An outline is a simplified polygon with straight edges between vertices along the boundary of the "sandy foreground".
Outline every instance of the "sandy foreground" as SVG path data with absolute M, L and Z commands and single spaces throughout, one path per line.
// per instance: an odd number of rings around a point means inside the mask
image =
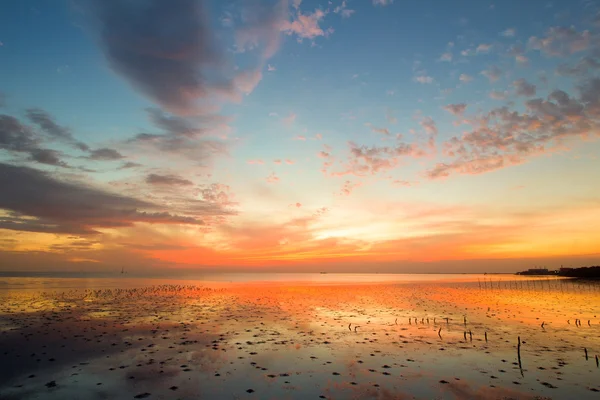
M 0 302 L 0 399 L 320 399 L 465 399 L 600 398 L 600 291 L 598 286 L 567 284 L 558 281 L 541 286 L 480 288 L 478 284 L 434 283 L 316 285 L 299 283 L 256 283 L 156 286 L 147 288 L 116 290 L 77 290 L 47 293 L 12 293 Z

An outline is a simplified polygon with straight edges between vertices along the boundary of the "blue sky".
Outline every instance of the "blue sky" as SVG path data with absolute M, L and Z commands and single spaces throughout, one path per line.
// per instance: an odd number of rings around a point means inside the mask
M 71 184 L 75 198 L 84 188 L 111 195 L 110 210 L 98 211 L 92 203 L 76 217 L 69 216 L 69 199 L 60 200 L 65 210 L 21 207 L 13 198 L 0 198 L 0 253 L 7 259 L 26 260 L 33 250 L 53 256 L 62 267 L 110 268 L 117 254 L 139 264 L 160 267 L 233 265 L 280 265 L 353 260 L 413 263 L 467 259 L 588 256 L 598 243 L 599 235 L 571 226 L 582 218 L 600 218 L 595 180 L 599 175 L 597 94 L 600 46 L 598 7 L 592 1 L 398 1 L 383 0 L 309 1 L 176 1 L 171 3 L 85 0 L 55 2 L 21 1 L 4 4 L 0 15 L 1 121 L 0 162 L 14 174 L 38 174 L 48 187 Z M 545 227 L 550 232 L 573 232 L 562 241 L 550 240 L 531 226 Z M 483 232 L 491 232 L 487 242 L 476 245 Z M 525 225 L 531 232 L 515 235 Z M 97 214 L 111 217 L 97 221 Z

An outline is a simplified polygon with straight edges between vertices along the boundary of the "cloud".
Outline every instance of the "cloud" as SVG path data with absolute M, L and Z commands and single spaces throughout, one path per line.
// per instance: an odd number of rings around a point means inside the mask
M 125 169 L 129 169 L 139 167 L 142 165 L 134 162 L 124 162 L 118 169 L 120 170 Z
M 414 81 L 422 84 L 430 84 L 433 82 L 433 78 L 431 76 L 423 75 L 425 74 L 417 76 L 414 79 Z
M 499 68 L 496 66 L 492 66 L 488 69 L 482 71 L 481 74 L 488 78 L 491 84 L 492 83 L 498 81 L 503 75 L 503 71 Z
M 463 103 L 459 103 L 461 104 L 450 104 L 444 107 L 443 108 L 447 111 L 456 116 L 463 116 L 465 111 L 467 107 L 467 104 Z
M 462 74 L 459 76 L 459 80 L 464 83 L 467 83 L 472 81 L 473 79 L 474 78 L 467 74 Z
M 372 132 L 386 136 L 389 136 L 390 134 L 390 133 L 389 129 L 385 128 L 379 128 L 367 123 L 366 126 L 368 126 Z
M 354 183 L 348 180 L 346 180 L 343 185 L 340 192 L 340 195 L 344 196 L 348 196 L 357 188 L 361 186 L 361 182 Z
M 223 64 L 223 60 L 217 49 L 206 16 L 208 15 L 202 1 L 190 0 L 182 0 L 172 3 L 159 0 L 149 0 L 142 2 L 122 0 L 111 1 L 97 0 L 90 0 L 91 10 L 95 18 L 94 25 L 97 30 L 104 54 L 112 69 L 127 80 L 131 85 L 157 104 L 176 114 L 194 114 L 197 110 L 196 100 L 205 99 L 223 82 L 216 83 L 211 80 L 208 70 Z
M 393 4 L 394 0 L 372 0 L 373 5 L 378 6 L 385 6 Z
M 487 53 L 491 50 L 492 46 L 491 44 L 479 44 L 476 49 L 476 53 Z
M 202 224 L 202 221 L 192 217 L 173 215 L 160 209 L 157 204 L 125 196 L 114 194 L 82 184 L 61 181 L 44 172 L 35 169 L 0 163 L 0 187 L 10 189 L 0 191 L 0 208 L 11 212 L 8 217 L 0 217 L 0 228 L 6 229 L 37 232 L 69 233 L 81 235 L 97 233 L 96 228 L 110 228 L 131 226 L 137 222 L 172 224 Z
M 439 60 L 442 61 L 451 62 L 453 58 L 453 57 L 452 53 L 448 52 L 446 52 L 441 55 Z
M 518 64 L 525 65 L 529 64 L 529 60 L 526 56 L 522 55 L 517 55 L 516 54 L 515 59 Z
M 355 10 L 349 9 L 347 7 L 347 1 L 343 0 L 341 4 L 338 6 L 334 8 L 333 12 L 337 14 L 338 12 L 342 17 L 343 18 L 348 18 L 353 14 L 355 13 Z
M 242 15 L 243 26 L 236 29 L 235 33 L 236 47 L 238 52 L 243 52 L 256 50 L 260 50 L 260 62 L 263 63 L 270 59 L 277 51 L 280 45 L 281 38 L 280 38 L 284 23 L 288 18 L 289 9 L 286 1 L 278 1 L 270 7 L 264 3 L 252 3 L 252 7 L 246 7 Z
M 514 37 L 516 34 L 516 29 L 514 28 L 507 28 L 507 29 L 501 32 L 500 35 L 506 37 Z
M 65 127 L 58 125 L 50 115 L 44 110 L 36 108 L 26 110 L 26 115 L 29 120 L 39 126 L 42 131 L 49 136 L 54 139 L 60 140 L 71 145 L 80 150 L 84 151 L 88 151 L 89 147 L 85 144 L 74 139 L 69 129 Z
M 353 142 L 349 142 L 350 152 L 347 163 L 344 167 L 343 171 L 330 173 L 334 176 L 341 176 L 349 174 L 359 176 L 374 175 L 383 171 L 390 170 L 399 165 L 400 157 L 414 155 L 419 153 L 418 146 L 399 142 L 393 146 L 373 146 L 359 145 Z M 333 160 L 329 159 L 323 169 L 330 166 Z M 321 153 L 321 157 L 330 153 Z
M 90 155 L 89 158 L 93 160 L 110 161 L 120 160 L 126 158 L 120 153 L 116 149 L 106 148 L 101 148 L 94 150 L 90 151 Z
M 170 174 L 165 175 L 155 174 L 150 174 L 145 178 L 146 183 L 153 185 L 168 186 L 191 186 L 194 184 L 189 180 L 185 179 L 179 176 Z
M 272 172 L 267 178 L 265 178 L 268 183 L 276 183 L 280 181 L 280 178 L 274 173 L 276 172 Z
M 272 72 L 276 71 L 276 67 L 275 67 L 270 64 L 268 64 L 267 68 L 268 72 Z
M 538 50 L 548 56 L 555 57 L 562 57 L 586 50 L 591 46 L 597 46 L 599 43 L 597 37 L 593 35 L 588 31 L 579 32 L 572 27 L 552 27 L 546 32 L 546 36 L 542 37 L 533 36 L 529 38 L 528 45 L 532 48 Z
M 437 126 L 434 120 L 430 117 L 425 117 L 420 121 L 420 125 L 421 125 L 428 136 L 428 145 L 430 148 L 434 148 L 435 144 L 435 139 L 438 135 L 438 131 Z
M 17 118 L 7 115 L 0 115 L 0 149 L 15 153 L 27 154 L 29 160 L 48 165 L 64 167 L 68 167 L 68 165 L 60 159 L 60 153 L 55 150 L 47 149 L 40 147 L 41 139 L 34 130 L 28 126 L 21 123 Z
M 304 14 L 298 9 L 295 15 L 293 15 L 291 20 L 282 21 L 281 31 L 289 35 L 295 35 L 298 37 L 298 41 L 302 41 L 302 39 L 314 39 L 320 36 L 327 36 L 333 31 L 330 29 L 324 30 L 320 27 L 320 23 L 326 15 L 325 11 L 317 9 L 311 14 Z
M 468 174 L 479 174 L 510 166 L 521 164 L 538 155 L 561 149 L 565 141 L 579 137 L 598 138 L 600 130 L 600 79 L 594 78 L 578 87 L 579 97 L 572 97 L 562 90 L 554 90 L 545 98 L 530 99 L 525 102 L 525 112 L 512 111 L 505 107 L 496 108 L 467 122 L 475 128 L 459 137 L 452 137 L 443 144 L 443 152 L 451 161 L 438 163 L 435 167 L 427 171 L 426 175 L 433 179 L 448 176 L 453 173 Z
M 494 90 L 489 93 L 489 97 L 494 100 L 505 100 L 508 96 L 508 92 L 504 91 L 500 91 Z
M 525 79 L 514 80 L 513 84 L 515 91 L 518 96 L 522 96 L 529 97 L 535 96 L 536 92 L 536 86 L 533 84 L 528 83 Z
M 557 67 L 556 72 L 560 75 L 567 76 L 584 77 L 593 71 L 600 69 L 600 62 L 596 57 L 590 56 L 586 56 L 577 61 L 574 65 L 562 64 Z
M 296 120 L 297 116 L 295 113 L 291 112 L 287 117 L 282 118 L 282 122 L 287 126 L 291 126 Z
M 203 200 L 207 202 L 218 204 L 222 206 L 228 206 L 233 204 L 231 197 L 231 189 L 228 185 L 216 183 L 212 183 L 201 190 L 201 195 Z
M 152 133 L 142 132 L 127 140 L 128 144 L 138 144 L 137 152 L 141 146 L 148 146 L 162 152 L 172 153 L 196 161 L 210 160 L 213 156 L 227 153 L 227 148 L 224 142 L 209 138 L 209 136 L 214 136 L 228 132 L 230 128 L 228 124 L 230 118 L 213 114 L 199 115 L 191 117 L 182 117 L 165 113 L 155 108 L 146 109 L 149 119 L 153 125 L 160 129 L 162 133 Z
M 247 163 L 253 165 L 251 164 L 263 165 L 264 163 L 265 162 L 261 159 L 257 159 L 255 160 L 248 160 Z
M 33 149 L 29 152 L 30 154 L 30 160 L 43 164 L 55 166 L 65 167 L 66 168 L 70 166 L 59 158 L 60 153 L 54 150 L 48 149 L 43 149 L 37 148 L 39 149 Z

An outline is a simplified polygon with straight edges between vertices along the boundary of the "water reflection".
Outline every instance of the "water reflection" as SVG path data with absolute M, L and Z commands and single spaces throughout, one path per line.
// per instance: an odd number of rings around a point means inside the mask
M 598 353 L 600 291 L 596 286 L 582 287 L 559 281 L 523 288 L 511 277 L 490 288 L 473 279 L 383 283 L 343 282 L 310 284 L 297 282 L 238 283 L 166 285 L 135 289 L 66 290 L 61 292 L 7 291 L 0 310 L 0 352 L 4 360 L 0 367 L 0 398 L 15 399 L 42 398 L 171 398 L 175 392 L 178 398 L 328 398 L 335 399 L 462 398 L 528 398 L 530 392 L 550 397 L 593 398 L 599 390 L 595 357 Z M 521 340 L 522 373 L 517 359 L 518 336 Z

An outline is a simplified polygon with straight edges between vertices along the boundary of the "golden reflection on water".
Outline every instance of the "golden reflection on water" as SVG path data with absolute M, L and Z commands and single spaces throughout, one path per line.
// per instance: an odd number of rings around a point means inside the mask
M 0 375 L 0 398 L 67 398 L 73 393 L 99 394 L 99 387 L 113 398 L 130 398 L 141 390 L 167 398 L 172 389 L 182 398 L 194 398 L 201 394 L 209 398 L 243 398 L 252 394 L 257 398 L 302 398 L 324 396 L 328 398 L 490 398 L 509 397 L 526 398 L 531 391 L 558 398 L 575 394 L 581 398 L 592 396 L 599 387 L 595 355 L 600 353 L 599 287 L 555 280 L 523 285 L 508 279 L 484 283 L 470 279 L 432 282 L 376 283 L 320 282 L 206 283 L 201 287 L 190 285 L 167 285 L 138 289 L 69 290 L 62 292 L 11 292 L 0 307 L 0 349 L 10 361 Z M 517 337 L 521 340 L 523 365 L 519 368 L 516 355 Z M 49 389 L 43 385 L 52 379 L 60 385 Z

